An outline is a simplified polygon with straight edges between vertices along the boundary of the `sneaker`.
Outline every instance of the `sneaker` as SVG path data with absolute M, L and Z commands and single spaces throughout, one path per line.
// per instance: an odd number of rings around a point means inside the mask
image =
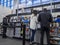
M 32 45 L 32 42 L 30 42 L 30 45 Z

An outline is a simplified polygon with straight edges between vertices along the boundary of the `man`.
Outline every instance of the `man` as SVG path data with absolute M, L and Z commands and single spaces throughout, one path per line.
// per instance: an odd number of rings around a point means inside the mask
M 50 45 L 50 40 L 49 42 L 50 34 L 49 36 L 50 26 L 50 22 L 52 22 L 52 16 L 49 12 L 48 13 L 46 8 L 45 7 L 42 11 L 41 13 L 40 11 L 38 18 L 38 22 L 40 22 L 41 28 L 41 45 L 43 45 L 43 41 L 44 33 L 45 31 L 47 36 L 47 41 L 48 45 Z
M 8 22 L 7 24 L 7 17 L 4 17 L 3 20 L 3 34 L 2 38 L 6 38 L 6 34 Z

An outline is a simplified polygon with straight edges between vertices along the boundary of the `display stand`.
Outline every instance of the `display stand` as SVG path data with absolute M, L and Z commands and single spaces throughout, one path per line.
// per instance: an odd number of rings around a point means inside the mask
M 53 22 L 53 26 L 50 32 L 50 38 L 51 36 L 50 41 L 50 43 L 55 45 L 59 45 L 60 43 L 60 25 L 59 27 L 60 22 Z

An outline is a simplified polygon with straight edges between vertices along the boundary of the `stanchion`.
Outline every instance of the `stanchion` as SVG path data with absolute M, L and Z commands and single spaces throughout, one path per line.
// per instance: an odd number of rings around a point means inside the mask
M 25 24 L 21 25 L 23 26 L 23 45 L 25 45 L 25 33 L 26 25 Z

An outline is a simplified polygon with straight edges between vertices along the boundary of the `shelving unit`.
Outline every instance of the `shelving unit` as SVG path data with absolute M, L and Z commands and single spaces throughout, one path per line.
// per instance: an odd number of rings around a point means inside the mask
M 55 44 L 59 45 L 60 43 L 60 28 L 59 24 L 60 22 L 53 22 L 53 26 L 50 32 L 50 38 L 51 36 L 50 41 L 51 44 Z
M 10 32 L 10 34 L 11 36 L 10 37 L 17 38 L 17 39 L 22 39 L 23 37 L 22 21 L 26 25 L 25 38 L 26 40 L 29 40 L 30 39 L 30 28 L 29 28 L 29 20 L 30 20 L 28 16 L 23 16 L 23 17 L 19 16 L 20 18 L 19 18 L 19 21 L 17 21 L 17 19 L 15 17 L 14 18 L 13 17 L 10 18 L 10 27 L 8 27 L 9 29 L 8 29 L 8 32 Z M 27 17 L 28 19 L 26 20 L 24 18 Z M 10 30 L 10 29 L 13 29 L 13 30 Z M 14 26 L 12 27 L 12 26 Z M 28 20 L 28 21 L 27 20 Z M 10 28 L 11 27 L 11 28 Z M 8 34 L 8 33 L 7 33 Z M 12 34 L 12 35 L 11 34 Z M 8 35 L 9 36 L 9 35 Z

